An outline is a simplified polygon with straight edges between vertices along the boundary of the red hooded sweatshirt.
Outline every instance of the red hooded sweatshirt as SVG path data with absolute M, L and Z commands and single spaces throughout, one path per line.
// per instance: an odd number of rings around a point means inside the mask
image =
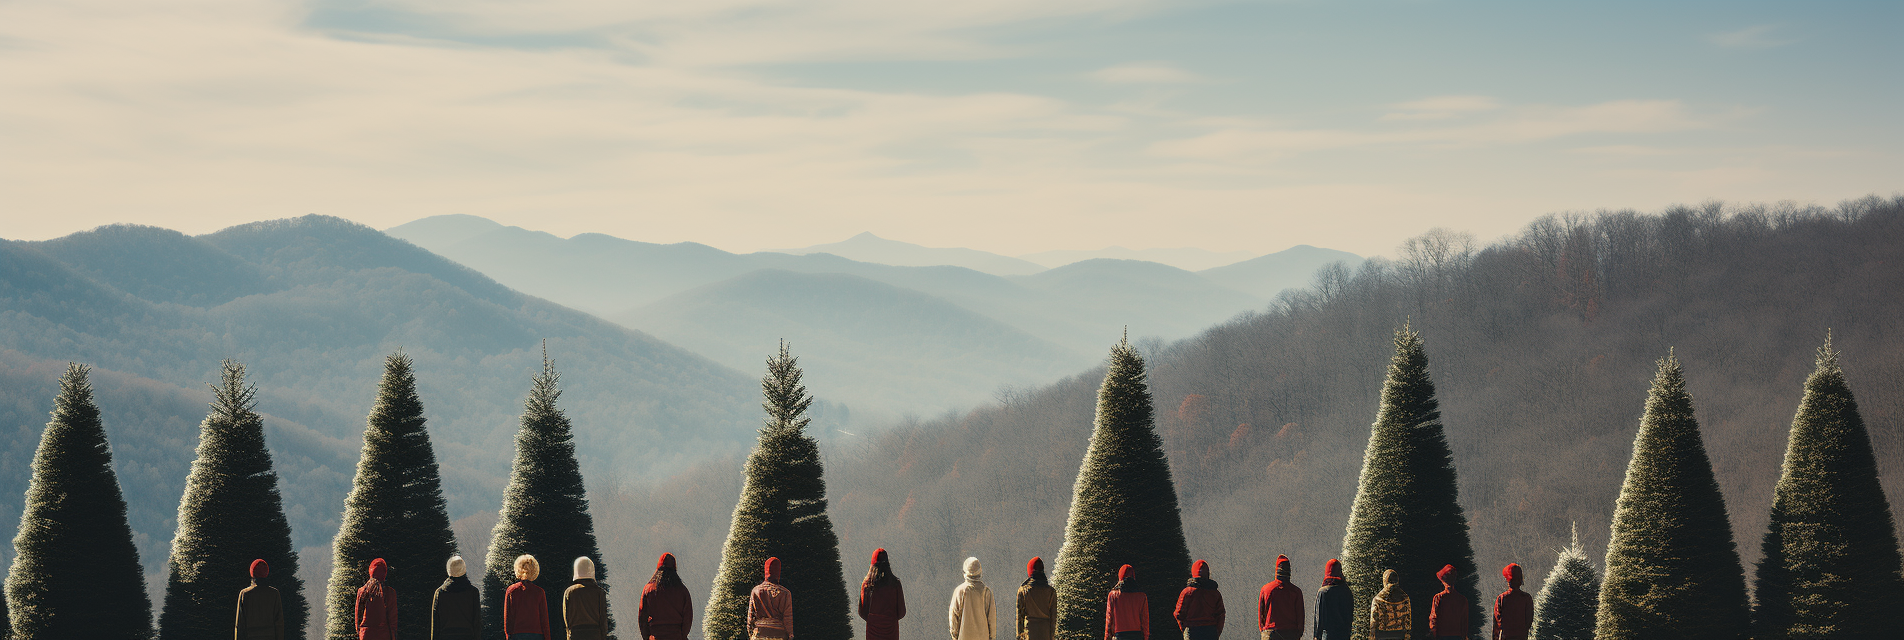
M 355 604 L 356 624 L 359 640 L 394 640 L 397 624 L 397 603 L 394 591 L 385 583 L 388 573 L 388 565 L 384 559 L 378 558 L 369 563 L 369 580 L 358 590 Z
M 1510 589 L 1497 596 L 1494 612 L 1493 640 L 1527 640 L 1533 620 L 1534 610 L 1533 598 L 1519 588 L 1523 583 L 1522 568 L 1517 564 L 1509 564 L 1503 570 L 1503 575 Z
M 1140 592 L 1124 592 L 1120 590 L 1112 590 L 1107 597 L 1105 620 L 1105 640 L 1111 640 L 1116 633 L 1134 631 L 1140 631 L 1146 640 L 1150 637 L 1149 614 L 1147 594 Z M 1120 582 L 1133 579 L 1135 571 L 1131 565 L 1124 565 L 1119 569 L 1118 577 Z
M 1259 593 L 1259 628 L 1263 631 L 1277 631 L 1292 638 L 1300 638 L 1304 633 L 1305 608 L 1303 592 L 1290 580 L 1291 564 L 1287 556 L 1279 555 L 1276 564 L 1277 579 L 1263 586 Z
M 1454 590 L 1452 583 L 1458 572 L 1449 564 L 1437 572 L 1437 577 L 1444 585 L 1444 590 L 1433 596 L 1429 620 L 1430 635 L 1436 637 L 1456 636 L 1467 637 L 1469 632 L 1469 606 L 1464 596 Z
M 686 640 L 693 616 L 693 610 L 690 595 L 684 585 L 674 584 L 665 586 L 652 581 L 644 586 L 639 603 L 637 622 L 642 637 L 654 640 Z M 676 568 L 675 557 L 665 552 L 657 561 L 657 571 L 673 574 Z
M 1203 626 L 1217 626 L 1219 633 L 1225 622 L 1227 612 L 1216 582 L 1212 580 L 1209 565 L 1202 559 L 1193 564 L 1193 578 L 1188 586 L 1181 591 L 1174 610 L 1174 618 L 1181 629 Z

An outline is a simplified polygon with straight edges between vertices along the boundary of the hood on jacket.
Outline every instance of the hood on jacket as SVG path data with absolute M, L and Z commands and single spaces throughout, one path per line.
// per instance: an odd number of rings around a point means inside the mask
M 459 555 L 451 557 L 446 564 L 446 572 L 449 577 L 461 577 L 467 574 L 466 561 Z
M 1198 560 L 1193 565 L 1192 572 L 1193 578 L 1211 578 L 1211 571 L 1208 563 L 1203 560 Z
M 658 558 L 656 568 L 658 570 L 667 570 L 676 569 L 676 558 L 670 553 L 664 553 Z
M 1033 557 L 1027 562 L 1026 569 L 1027 576 L 1044 571 L 1045 567 L 1041 557 Z
M 1275 573 L 1278 580 L 1288 581 L 1292 574 L 1291 564 L 1289 559 L 1284 555 L 1277 556 Z
M 1503 576 L 1511 589 L 1518 589 L 1523 583 L 1523 572 L 1521 567 L 1516 563 L 1511 563 L 1503 568 Z
M 889 563 L 889 558 L 886 550 L 882 548 L 878 548 L 873 553 L 869 561 L 869 565 L 877 565 L 883 563 Z
M 965 577 L 969 580 L 979 580 L 982 576 L 982 567 L 980 561 L 975 557 L 969 557 L 963 561 L 963 569 Z
M 262 559 L 255 559 L 249 566 L 249 576 L 254 580 L 262 580 L 268 577 L 270 570 L 268 563 Z
M 1135 568 L 1128 564 L 1126 564 L 1121 566 L 1118 572 L 1118 580 L 1121 581 L 1131 580 L 1135 575 Z
M 369 563 L 368 572 L 370 579 L 381 581 L 386 579 L 388 574 L 389 568 L 387 562 L 381 558 L 376 558 Z
M 765 561 L 764 568 L 765 581 L 778 583 L 780 579 L 781 569 L 781 561 L 776 557 L 770 557 Z
M 573 564 L 573 580 L 591 579 L 595 579 L 596 569 L 594 561 L 586 556 L 576 558 Z
M 1344 574 L 1341 564 L 1338 559 L 1332 558 L 1325 563 L 1324 572 L 1325 579 L 1344 579 Z
M 1399 602 L 1407 597 L 1399 582 L 1396 571 L 1392 569 L 1383 571 L 1383 586 L 1376 598 L 1388 602 Z
M 1453 587 L 1452 583 L 1458 575 L 1457 570 L 1451 565 L 1445 565 L 1436 575 L 1439 581 L 1443 583 L 1447 588 L 1452 589 Z

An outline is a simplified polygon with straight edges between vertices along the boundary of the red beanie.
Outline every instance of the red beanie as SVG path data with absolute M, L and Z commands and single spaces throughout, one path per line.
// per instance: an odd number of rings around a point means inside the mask
M 1342 566 L 1338 559 L 1332 558 L 1325 563 L 1324 573 L 1326 578 L 1344 578 Z
M 1044 561 L 1039 557 L 1033 557 L 1028 562 L 1026 566 L 1026 571 L 1028 576 L 1044 570 Z
M 657 562 L 657 569 L 672 569 L 676 568 L 676 558 L 670 553 L 664 553 L 659 558 Z
M 776 557 L 770 557 L 765 562 L 765 576 L 768 581 L 778 581 L 781 568 L 781 561 Z
M 383 558 L 376 558 L 369 564 L 369 575 L 372 579 L 383 580 L 388 576 L 388 564 Z
M 1503 568 L 1503 576 L 1511 588 L 1517 588 L 1521 586 L 1523 582 L 1523 577 L 1522 568 L 1516 563 L 1511 563 Z
M 251 578 L 261 580 L 268 577 L 270 570 L 268 563 L 262 559 L 256 559 L 249 565 L 249 574 Z
M 1445 565 L 1442 569 L 1437 572 L 1436 577 L 1445 585 L 1452 587 L 1452 582 L 1458 574 L 1455 568 L 1451 565 Z
M 888 555 L 885 549 L 881 548 L 877 548 L 873 553 L 870 560 L 870 565 L 876 565 L 889 561 Z
M 1136 573 L 1134 569 L 1130 564 L 1125 564 L 1119 569 L 1118 578 L 1120 581 L 1132 579 Z
M 1210 578 L 1210 572 L 1209 564 L 1203 560 L 1197 560 L 1193 565 L 1192 571 L 1193 577 L 1200 578 Z

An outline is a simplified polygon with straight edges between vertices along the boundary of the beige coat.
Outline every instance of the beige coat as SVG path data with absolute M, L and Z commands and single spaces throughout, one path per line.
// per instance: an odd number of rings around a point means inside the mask
M 966 581 L 954 589 L 948 613 L 949 628 L 952 640 L 991 640 L 996 637 L 995 601 L 991 590 L 980 580 L 981 568 L 976 558 L 968 558 L 964 563 Z

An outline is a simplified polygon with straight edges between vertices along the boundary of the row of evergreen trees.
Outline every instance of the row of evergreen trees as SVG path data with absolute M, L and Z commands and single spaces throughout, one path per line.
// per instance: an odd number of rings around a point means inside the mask
M 1602 582 L 1576 538 L 1561 552 L 1536 601 L 1538 638 L 1876 638 L 1891 626 L 1884 615 L 1904 594 L 1894 522 L 1877 479 L 1876 459 L 1833 347 L 1826 340 L 1795 419 L 1757 574 L 1757 608 L 1749 608 L 1743 571 L 1677 358 L 1660 360 L 1614 515 Z M 37 453 L 0 619 L 0 634 L 18 638 L 149 638 L 150 608 L 85 366 L 72 365 L 62 378 L 54 410 Z M 1420 334 L 1399 330 L 1340 555 L 1361 611 L 1387 569 L 1396 569 L 1415 604 L 1415 629 L 1425 629 L 1435 569 L 1451 563 L 1459 572 L 1456 588 L 1470 596 L 1473 632 L 1486 620 L 1453 463 Z M 1190 561 L 1164 445 L 1155 429 L 1144 361 L 1126 340 L 1113 347 L 1099 395 L 1092 439 L 1079 470 L 1056 571 L 1059 634 L 1076 640 L 1096 636 L 1105 594 L 1122 564 L 1132 564 L 1149 584 L 1182 584 Z M 226 363 L 182 500 L 158 634 L 167 638 L 214 637 L 226 632 L 231 601 L 251 557 L 270 560 L 285 600 L 288 636 L 300 637 L 308 614 L 255 399 L 241 365 Z M 766 557 L 782 558 L 804 639 L 846 640 L 852 636 L 838 541 L 827 515 L 822 457 L 804 414 L 812 401 L 784 341 L 762 380 L 766 420 L 751 456 L 703 624 L 707 640 L 744 639 L 746 598 Z M 399 352 L 387 358 L 352 492 L 346 502 L 327 598 L 328 639 L 352 638 L 352 596 L 371 557 L 386 558 L 402 611 L 427 612 L 441 562 L 456 551 L 410 360 Z M 543 371 L 533 378 L 517 438 L 517 454 L 484 574 L 485 602 L 499 602 L 514 556 L 527 552 L 554 559 L 599 558 L 570 424 L 556 405 L 558 376 L 545 352 Z M 556 612 L 567 578 L 558 570 L 539 579 Z M 401 616 L 400 637 L 427 637 L 427 616 Z M 1154 628 L 1171 629 L 1171 599 L 1157 597 L 1151 609 Z M 491 637 L 500 637 L 499 608 L 489 607 Z

